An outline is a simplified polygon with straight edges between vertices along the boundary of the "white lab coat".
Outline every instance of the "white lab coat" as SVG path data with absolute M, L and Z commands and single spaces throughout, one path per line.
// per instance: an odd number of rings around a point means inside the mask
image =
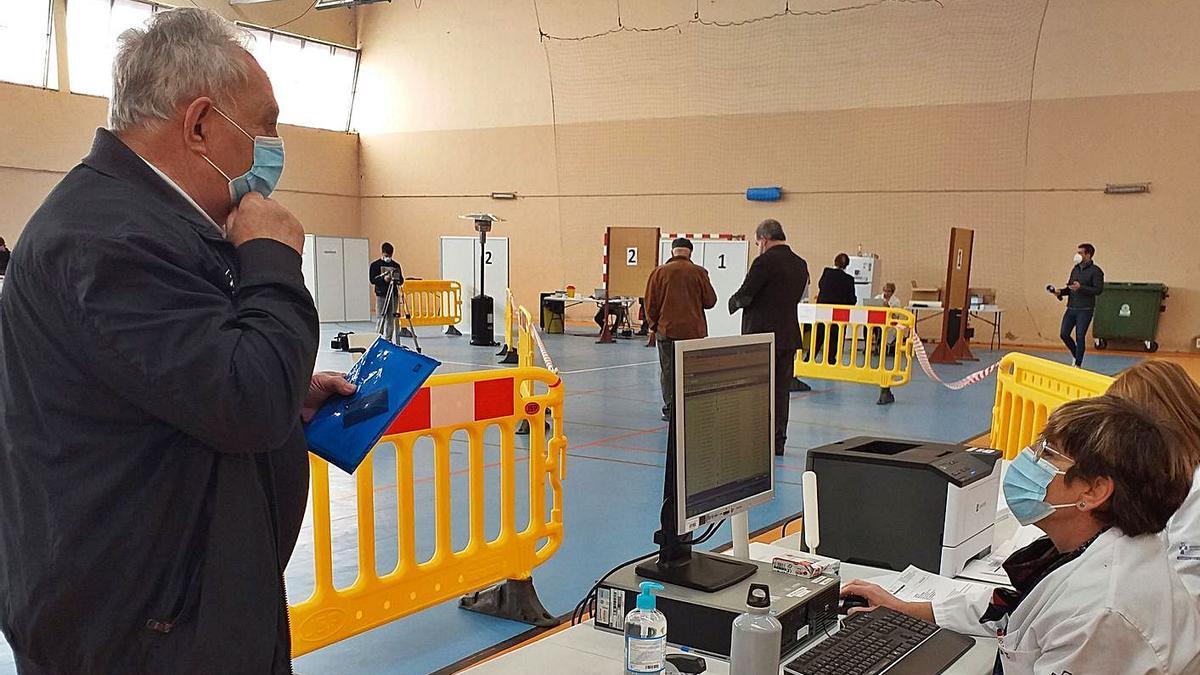
M 1168 523 L 1166 531 L 1169 548 L 1168 555 L 1178 574 L 1195 601 L 1200 602 L 1200 467 L 1197 467 L 1191 490 L 1184 502 Z
M 1114 528 L 1100 535 L 1079 558 L 1067 563 L 1044 578 L 1006 619 L 985 625 L 978 622 L 989 605 L 991 592 L 989 588 L 932 603 L 936 624 L 963 633 L 1000 636 L 1000 656 L 1006 675 L 1022 674 L 1049 675 L 1055 674 L 1192 675 L 1200 672 L 1200 611 L 1165 557 L 1165 539 L 1158 535 L 1127 537 Z

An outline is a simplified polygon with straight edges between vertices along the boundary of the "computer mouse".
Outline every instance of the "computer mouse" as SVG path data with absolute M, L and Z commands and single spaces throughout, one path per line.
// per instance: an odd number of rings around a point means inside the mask
M 849 594 L 842 597 L 839 607 L 839 614 L 848 614 L 850 609 L 859 607 L 864 608 L 868 607 L 869 603 L 867 599 L 861 596 L 852 594 Z

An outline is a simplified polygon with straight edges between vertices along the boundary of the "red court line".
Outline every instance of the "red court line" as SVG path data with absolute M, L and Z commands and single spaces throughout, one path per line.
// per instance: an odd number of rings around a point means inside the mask
M 667 425 L 661 425 L 654 428 L 628 432 L 568 447 L 568 453 L 572 449 L 580 449 L 600 445 L 604 445 L 612 441 L 621 440 L 660 431 L 667 429 Z

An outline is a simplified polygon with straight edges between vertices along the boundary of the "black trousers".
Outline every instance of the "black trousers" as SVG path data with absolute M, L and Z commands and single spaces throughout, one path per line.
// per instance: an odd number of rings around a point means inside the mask
M 796 349 L 781 349 L 777 348 L 775 352 L 775 383 L 774 387 L 775 403 L 775 449 L 777 453 L 782 453 L 787 436 L 787 427 L 789 416 L 790 390 L 791 383 L 794 377 L 795 367 Z
M 1077 367 L 1082 365 L 1086 349 L 1086 338 L 1087 332 L 1094 315 L 1094 309 L 1079 309 L 1067 308 L 1064 313 L 1061 326 L 1060 337 L 1074 358 L 1074 362 Z
M 674 340 L 658 336 L 656 342 L 660 366 L 660 385 L 662 392 L 663 401 L 662 414 L 667 415 L 673 414 L 674 404 L 674 386 L 675 382 L 674 361 Z
M 836 324 L 829 325 L 827 329 L 825 323 L 816 324 L 816 331 L 815 342 L 812 348 L 814 354 L 822 351 L 825 363 L 836 364 L 838 357 L 839 344 L 841 339 L 840 329 L 840 325 Z M 827 350 L 825 342 L 826 330 L 829 332 L 829 344 Z

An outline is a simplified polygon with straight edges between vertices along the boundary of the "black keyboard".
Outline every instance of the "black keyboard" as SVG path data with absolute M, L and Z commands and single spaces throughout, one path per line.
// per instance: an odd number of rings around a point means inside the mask
M 937 626 L 886 608 L 877 608 L 871 611 L 852 614 L 845 618 L 839 631 L 786 665 L 785 672 L 789 675 L 875 675 L 887 672 L 908 672 L 913 669 L 900 666 L 917 665 L 916 660 L 922 661 L 919 672 L 932 674 L 940 672 L 957 660 L 973 643 L 970 639 L 941 629 Z M 911 660 L 905 658 L 924 647 L 920 658 Z

